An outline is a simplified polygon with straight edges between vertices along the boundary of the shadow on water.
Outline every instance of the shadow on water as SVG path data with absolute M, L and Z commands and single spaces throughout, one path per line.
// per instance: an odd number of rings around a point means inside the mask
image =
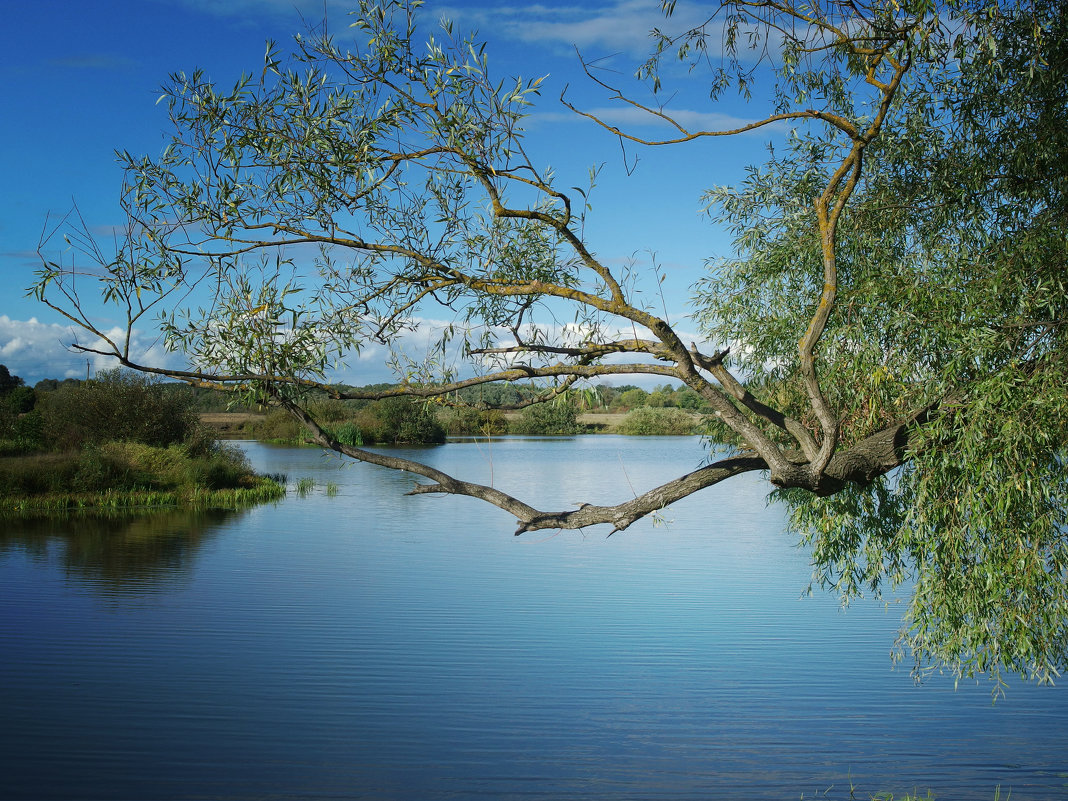
M 233 521 L 248 511 L 210 509 L 206 510 L 172 510 L 135 513 L 102 513 L 55 516 L 8 518 L 0 521 L 0 557 L 13 553 L 23 553 L 31 562 L 59 567 L 67 577 L 109 596 L 146 594 L 172 588 L 191 575 L 197 552 L 229 521 Z

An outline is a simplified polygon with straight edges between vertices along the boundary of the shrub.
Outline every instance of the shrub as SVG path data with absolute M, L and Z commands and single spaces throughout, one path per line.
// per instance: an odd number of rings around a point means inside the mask
M 693 433 L 695 426 L 695 421 L 693 417 L 680 409 L 671 407 L 655 408 L 651 407 L 640 407 L 628 413 L 617 429 L 618 433 L 630 435 L 684 435 Z
M 17 415 L 7 410 L 0 409 L 0 456 L 12 456 L 32 453 L 42 450 L 43 442 L 43 420 L 40 411 L 36 410 L 23 414 Z
M 375 441 L 399 444 L 435 444 L 445 442 L 445 430 L 437 421 L 432 409 L 425 403 L 402 397 L 391 397 L 372 404 L 366 410 L 378 420 L 378 426 L 374 432 Z
M 77 459 L 77 467 L 68 490 L 76 492 L 93 492 L 124 488 L 128 485 L 129 473 L 129 465 L 93 443 L 83 448 Z
M 122 442 L 105 443 L 99 450 L 109 460 L 127 465 L 127 485 L 139 487 L 175 487 L 186 481 L 186 467 L 189 460 L 188 450 L 182 445 L 171 445 L 164 449 L 138 443 Z
M 365 439 L 364 433 L 360 426 L 352 421 L 348 421 L 339 425 L 333 432 L 333 437 L 342 444 L 352 447 L 363 447 Z
M 74 476 L 78 469 L 77 454 L 36 454 L 27 456 L 4 458 L 0 459 L 0 497 L 32 495 L 50 492 L 69 492 L 74 482 Z
M 252 478 L 252 471 L 243 453 L 233 448 L 220 448 L 217 452 L 209 456 L 203 456 L 190 460 L 187 470 L 187 484 L 213 490 L 235 488 L 248 485 Z
M 276 441 L 289 442 L 297 440 L 303 436 L 304 429 L 300 423 L 288 413 L 280 409 L 273 409 L 262 418 L 248 423 L 245 428 L 246 432 L 255 439 L 266 441 Z
M 577 420 L 576 412 L 573 406 L 568 403 L 542 403 L 525 408 L 518 421 L 513 424 L 512 429 L 514 433 L 529 435 L 571 435 L 580 433 L 582 429 Z
M 195 436 L 200 426 L 191 394 L 170 392 L 158 381 L 129 371 L 113 370 L 100 372 L 95 380 L 63 385 L 54 392 L 45 394 L 40 403 L 43 420 L 43 433 L 46 444 L 54 449 L 78 447 L 85 443 L 100 443 L 116 440 L 127 440 L 160 447 L 185 441 Z
M 487 436 L 500 435 L 508 433 L 508 423 L 503 414 L 497 410 L 482 410 L 470 407 L 461 406 L 450 408 L 442 413 L 439 418 L 446 431 L 450 436 L 461 435 L 476 435 Z
M 12 429 L 13 439 L 17 447 L 23 452 L 32 452 L 42 449 L 44 434 L 44 422 L 40 410 L 34 410 L 21 415 L 15 420 Z

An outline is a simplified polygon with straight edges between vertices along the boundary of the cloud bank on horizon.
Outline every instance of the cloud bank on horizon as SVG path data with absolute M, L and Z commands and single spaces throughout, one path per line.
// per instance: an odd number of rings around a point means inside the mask
M 96 348 L 104 344 L 99 340 L 88 339 L 85 331 L 72 325 L 42 322 L 35 317 L 25 320 L 15 320 L 6 315 L 0 315 L 0 362 L 8 367 L 11 374 L 20 376 L 29 386 L 45 378 L 81 378 L 118 366 L 116 360 L 110 357 L 75 350 L 70 346 L 76 342 Z M 178 368 L 184 363 L 179 354 L 166 352 L 158 341 L 158 335 L 137 334 L 131 348 L 147 366 Z M 115 328 L 105 333 L 109 336 L 121 337 L 123 329 Z

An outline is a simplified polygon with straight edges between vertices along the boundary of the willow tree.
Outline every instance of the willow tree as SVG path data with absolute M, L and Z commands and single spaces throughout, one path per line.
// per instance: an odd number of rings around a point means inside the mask
M 160 158 L 124 157 L 128 238 L 112 255 L 89 246 L 103 298 L 126 315 L 126 332 L 114 337 L 91 317 L 84 272 L 46 260 L 36 290 L 40 298 L 94 335 L 80 350 L 113 355 L 122 365 L 248 396 L 268 396 L 302 421 L 319 444 L 353 458 L 425 477 L 412 491 L 477 497 L 516 515 L 519 533 L 607 524 L 617 531 L 683 497 L 743 473 L 759 471 L 790 506 L 793 525 L 811 546 L 819 580 L 848 596 L 909 580 L 914 588 L 904 636 L 920 667 L 947 665 L 959 673 L 1012 671 L 1049 680 L 1068 659 L 1068 492 L 1064 463 L 1068 424 L 1065 267 L 1066 21 L 1060 2 L 722 0 L 704 24 L 671 38 L 654 31 L 654 54 L 637 72 L 658 90 L 666 59 L 692 61 L 714 100 L 734 88 L 768 97 L 767 116 L 733 131 L 694 130 L 587 73 L 618 100 L 673 126 L 673 136 L 653 142 L 599 120 L 607 136 L 650 147 L 715 147 L 715 138 L 787 125 L 790 139 L 738 185 L 711 189 L 705 202 L 736 237 L 734 255 L 712 262 L 692 301 L 707 341 L 734 345 L 704 353 L 640 300 L 629 282 L 600 259 L 584 235 L 587 195 L 538 167 L 524 150 L 523 124 L 540 82 L 494 80 L 482 45 L 455 37 L 449 25 L 427 42 L 416 36 L 415 3 L 362 4 L 354 16 L 360 43 L 350 46 L 321 33 L 299 37 L 288 58 L 270 45 L 263 69 L 224 90 L 198 72 L 173 75 L 163 94 L 175 132 Z M 541 390 L 530 402 L 548 401 L 587 379 L 636 373 L 680 380 L 716 412 L 708 437 L 720 446 L 706 465 L 620 504 L 553 511 L 409 460 L 340 443 L 307 411 L 309 397 L 447 399 L 465 387 L 496 381 L 534 381 Z M 393 342 L 429 309 L 452 309 L 456 323 L 445 334 L 468 358 L 464 373 L 442 362 L 398 363 L 400 385 L 381 392 L 341 390 L 329 383 L 331 370 L 366 342 Z M 187 370 L 153 370 L 131 351 L 131 333 L 151 320 L 188 360 Z M 565 307 L 578 325 L 555 325 Z

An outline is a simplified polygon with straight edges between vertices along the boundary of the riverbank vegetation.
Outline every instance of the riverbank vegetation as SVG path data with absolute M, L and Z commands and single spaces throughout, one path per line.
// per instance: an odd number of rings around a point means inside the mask
M 189 393 L 176 392 L 160 382 L 126 371 L 101 372 L 95 380 L 65 382 L 53 388 L 29 388 L 3 368 L 0 372 L 0 512 L 26 512 L 97 508 L 108 509 L 184 505 L 227 508 L 274 499 L 283 496 L 286 488 L 272 479 L 255 475 L 240 449 L 216 441 L 212 433 L 201 425 Z
M 113 431 L 122 431 L 123 439 L 154 445 L 197 439 L 193 451 L 218 437 L 290 444 L 304 443 L 312 433 L 290 414 L 274 406 L 234 404 L 227 394 L 174 382 L 149 382 L 152 388 L 137 386 L 132 374 L 103 374 L 92 381 L 46 379 L 29 388 L 0 365 L 0 438 L 0 456 L 17 457 L 47 453 L 49 462 L 57 462 L 56 452 L 66 450 L 66 467 L 56 472 L 56 491 L 85 480 L 71 478 L 75 454 L 84 443 L 106 441 Z M 443 402 L 430 403 L 399 396 L 376 400 L 338 400 L 323 392 L 311 405 L 317 418 L 327 425 L 338 440 L 349 446 L 439 444 L 448 436 L 567 436 L 592 433 L 616 433 L 630 435 L 680 435 L 704 433 L 708 407 L 695 392 L 666 384 L 648 391 L 632 385 L 612 386 L 605 384 L 561 394 L 553 402 L 526 405 L 538 390 L 519 385 L 499 383 L 465 389 Z M 357 388 L 339 385 L 338 391 L 384 392 L 397 385 L 378 384 Z M 30 477 L 36 472 L 25 459 L 20 467 L 10 462 L 7 470 L 25 471 L 27 483 L 41 483 Z M 132 465 L 124 474 L 137 474 L 139 469 Z M 60 442 L 75 446 L 64 450 Z
M 445 442 L 446 430 L 438 420 L 433 408 L 401 398 L 392 398 L 370 404 L 353 406 L 328 399 L 321 400 L 314 405 L 320 418 L 332 431 L 338 440 L 352 446 L 380 444 L 439 444 Z M 237 430 L 240 435 L 263 441 L 285 443 L 302 443 L 311 433 L 289 414 L 279 409 L 271 409 L 261 416 L 249 419 Z
M 526 405 L 535 392 L 528 387 L 501 383 L 468 388 L 435 403 L 401 397 L 378 400 L 337 400 L 324 394 L 308 405 L 316 419 L 326 425 L 338 441 L 351 446 L 382 444 L 439 444 L 448 436 L 497 436 L 509 434 L 532 436 L 567 436 L 592 433 L 614 433 L 630 435 L 683 435 L 704 433 L 709 407 L 691 390 L 666 384 L 649 391 L 630 385 L 615 387 L 603 385 L 561 394 L 550 402 Z M 312 433 L 291 415 L 278 407 L 228 407 L 225 394 L 174 384 L 172 391 L 193 394 L 195 407 L 209 423 L 217 425 L 226 436 L 289 444 L 303 443 Z M 397 385 L 380 384 L 361 387 L 337 386 L 339 394 L 353 391 L 373 393 L 399 389 Z

